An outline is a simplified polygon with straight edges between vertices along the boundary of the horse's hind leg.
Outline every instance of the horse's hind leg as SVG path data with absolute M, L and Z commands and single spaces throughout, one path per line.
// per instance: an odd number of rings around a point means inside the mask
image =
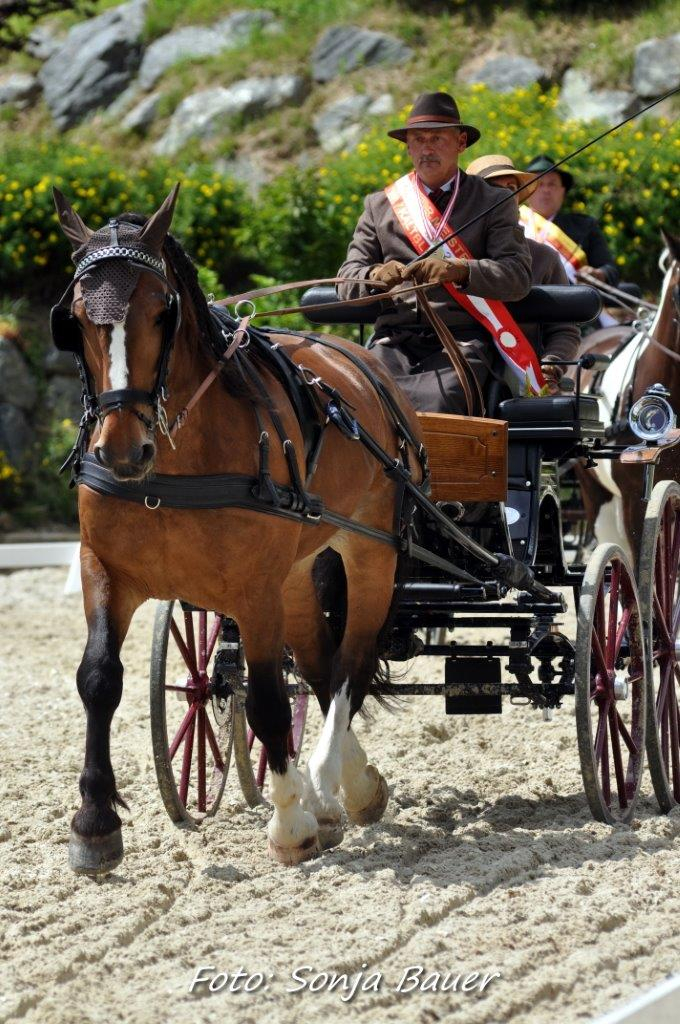
M 113 716 L 122 696 L 123 667 L 119 656 L 121 647 L 133 614 L 142 600 L 129 591 L 117 592 L 100 562 L 87 548 L 83 548 L 82 561 L 83 585 L 88 636 L 84 654 L 77 673 L 77 687 L 87 715 L 85 761 L 79 784 L 82 802 L 72 821 L 69 849 L 69 864 L 78 873 L 96 876 L 113 870 L 123 858 L 121 822 L 115 806 L 126 806 L 116 789 L 115 778 L 110 758 L 110 729 Z
M 347 621 L 343 640 L 334 660 L 331 682 L 332 699 L 320 740 L 308 763 L 309 804 L 315 814 L 337 809 L 341 786 L 345 808 L 351 820 L 363 824 L 379 820 L 387 805 L 387 785 L 375 767 L 367 764 L 367 758 L 350 727 L 351 719 L 360 709 L 378 670 L 377 640 L 387 617 L 393 594 L 396 559 L 394 552 L 375 543 L 353 539 L 342 552 L 347 577 L 348 595 Z
M 248 669 L 248 684 L 246 707 L 248 721 L 256 736 L 266 748 L 270 770 L 270 796 L 275 809 L 268 826 L 268 849 L 271 858 L 288 865 L 293 865 L 316 855 L 320 851 L 316 818 L 302 807 L 303 781 L 301 774 L 289 758 L 288 741 L 292 717 L 282 669 L 284 637 L 282 604 L 280 594 L 269 593 L 260 595 L 240 617 L 239 622 Z

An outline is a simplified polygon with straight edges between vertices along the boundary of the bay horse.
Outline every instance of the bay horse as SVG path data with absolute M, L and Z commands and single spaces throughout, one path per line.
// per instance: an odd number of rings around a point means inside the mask
M 639 441 L 626 426 L 627 410 L 653 384 L 662 382 L 670 392 L 670 405 L 680 415 L 680 237 L 662 231 L 665 248 L 660 261 L 664 275 L 657 312 L 640 333 L 629 327 L 606 328 L 595 332 L 586 339 L 579 354 L 598 353 L 613 356 L 604 373 L 582 370 L 582 386 L 586 391 L 595 384 L 600 403 L 600 414 L 605 424 L 614 426 L 613 438 L 617 443 L 634 444 Z M 600 541 L 612 541 L 623 545 L 635 563 L 641 537 L 645 511 L 642 495 L 642 467 L 603 458 L 593 470 L 577 465 L 576 470 L 584 502 L 589 530 Z M 671 448 L 661 456 L 655 475 L 655 481 L 670 479 L 680 483 L 680 451 Z M 624 345 L 630 334 L 635 335 Z
M 109 496 L 81 482 L 78 493 L 81 535 L 81 573 L 88 637 L 76 680 L 87 718 L 84 768 L 80 777 L 81 805 L 72 820 L 69 861 L 77 872 L 94 875 L 112 870 L 124 857 L 118 805 L 126 806 L 116 787 L 109 746 L 112 719 L 122 697 L 123 671 L 120 652 L 134 612 L 146 599 L 180 599 L 238 621 L 248 669 L 246 713 L 251 728 L 267 750 L 274 810 L 268 825 L 268 855 L 286 865 L 317 855 L 326 837 L 341 838 L 341 802 L 352 820 L 362 823 L 380 820 L 388 800 L 385 779 L 368 760 L 350 725 L 369 691 L 379 695 L 378 639 L 392 605 L 398 546 L 376 541 L 371 531 L 394 537 L 396 482 L 366 450 L 332 425 L 325 432 L 310 485 L 325 507 L 358 523 L 365 533 L 349 532 L 314 515 L 275 516 L 247 507 L 195 509 L 147 506 Z M 57 189 L 54 196 L 60 225 L 73 246 L 76 271 L 69 305 L 63 301 L 53 316 L 53 335 L 61 347 L 80 346 L 86 374 L 91 378 L 92 430 L 84 457 L 115 481 L 141 482 L 152 473 L 199 477 L 230 473 L 284 486 L 305 476 L 304 433 L 287 388 L 275 372 L 244 347 L 227 363 L 217 363 L 226 342 L 213 338 L 214 322 L 191 260 L 169 232 L 179 184 L 149 219 L 128 214 L 93 233 Z M 374 384 L 354 362 L 358 354 L 389 394 L 411 436 L 413 447 L 423 452 L 416 414 L 369 353 L 344 339 L 333 339 L 340 352 L 303 336 L 270 333 L 270 340 L 307 374 L 308 382 L 321 379 L 340 393 L 358 421 L 395 461 L 403 460 L 404 445 Z M 303 777 L 288 757 L 291 712 L 281 670 L 285 644 L 292 648 L 298 669 L 317 697 L 326 721 Z M 346 621 L 338 644 L 323 613 L 312 572 L 317 556 L 330 547 L 341 557 L 346 578 Z M 221 369 L 170 444 L 168 422 L 176 421 L 211 370 Z M 411 460 L 413 482 L 423 479 L 423 463 Z M 263 475 L 263 438 L 273 437 Z M 257 378 L 265 384 L 264 396 L 252 382 Z M 277 442 L 277 418 L 286 441 Z

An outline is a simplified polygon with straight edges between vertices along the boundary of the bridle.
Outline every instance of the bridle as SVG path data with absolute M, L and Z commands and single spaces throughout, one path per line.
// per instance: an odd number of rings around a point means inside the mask
M 82 257 L 78 264 L 72 280 L 59 301 L 51 310 L 50 326 L 53 343 L 58 350 L 71 352 L 75 358 L 82 386 L 82 400 L 84 411 L 76 444 L 63 468 L 73 465 L 76 472 L 95 422 L 102 425 L 106 417 L 113 412 L 129 408 L 152 435 L 157 427 L 164 434 L 169 434 L 165 405 L 169 396 L 167 381 L 171 355 L 181 320 L 181 297 L 168 279 L 163 259 L 133 245 L 117 245 L 117 221 L 111 221 L 113 244 L 98 249 Z M 161 348 L 157 365 L 154 385 L 150 391 L 130 387 L 96 392 L 85 358 L 82 326 L 65 302 L 72 295 L 75 285 L 87 271 L 106 262 L 123 259 L 131 267 L 154 273 L 166 287 L 166 301 Z M 136 405 L 149 406 L 153 413 L 149 416 L 139 410 Z

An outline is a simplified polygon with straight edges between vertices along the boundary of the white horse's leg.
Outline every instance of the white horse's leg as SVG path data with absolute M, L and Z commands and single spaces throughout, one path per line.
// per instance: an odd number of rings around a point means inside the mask
M 630 558 L 631 552 L 623 517 L 623 503 L 621 497 L 612 494 L 612 499 L 601 506 L 594 527 L 594 533 L 598 543 L 606 542 L 619 544 Z
M 317 822 L 313 814 L 303 808 L 301 801 L 304 789 L 303 780 L 299 770 L 290 762 L 285 773 L 270 772 L 270 796 L 275 809 L 268 826 L 268 847 L 270 856 L 277 861 L 289 865 L 297 864 L 319 853 L 320 848 Z
M 386 782 L 375 766 L 367 764 L 367 757 L 351 727 L 344 736 L 341 782 L 345 809 L 351 820 L 358 824 L 367 824 L 377 821 L 382 817 L 388 801 L 388 792 Z
M 345 680 L 332 699 L 319 740 L 308 762 L 305 773 L 304 805 L 315 817 L 318 823 L 321 846 L 334 845 L 342 839 L 342 825 L 341 821 L 342 807 L 338 799 L 341 780 L 344 740 L 349 726 L 350 716 L 349 683 Z

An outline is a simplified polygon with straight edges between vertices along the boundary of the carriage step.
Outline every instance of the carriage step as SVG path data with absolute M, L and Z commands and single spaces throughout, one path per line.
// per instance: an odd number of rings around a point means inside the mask
M 500 714 L 502 710 L 501 681 L 501 663 L 499 657 L 448 657 L 445 664 L 445 712 L 450 715 L 491 714 Z

